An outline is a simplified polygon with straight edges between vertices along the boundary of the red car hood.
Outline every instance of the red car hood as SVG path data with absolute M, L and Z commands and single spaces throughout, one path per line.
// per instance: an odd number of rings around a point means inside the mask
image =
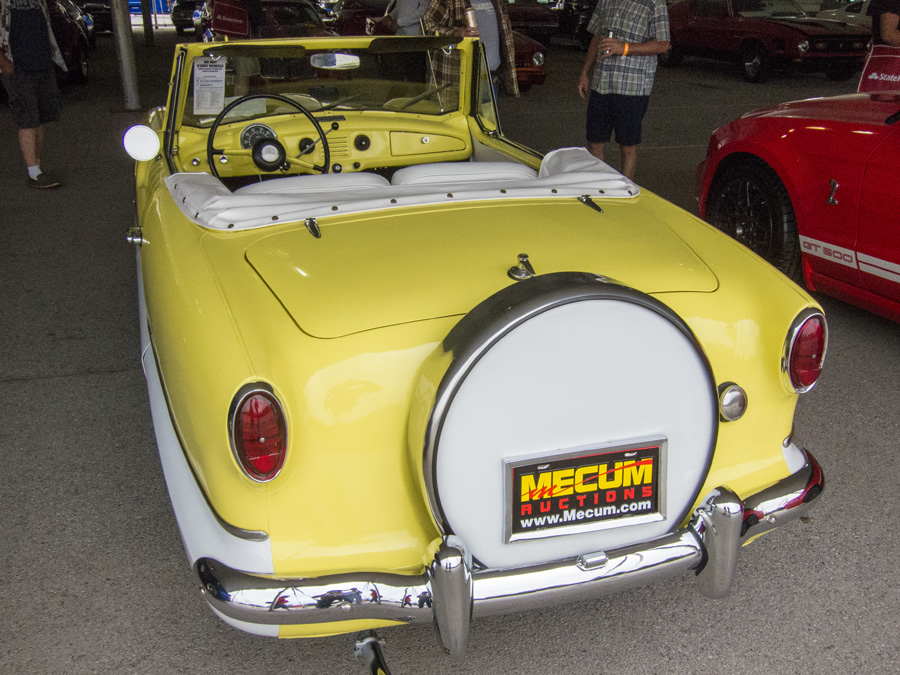
M 793 18 L 765 19 L 769 23 L 774 23 L 798 30 L 809 36 L 829 36 L 833 35 L 870 36 L 870 31 L 866 28 L 838 21 L 811 17 L 797 17 Z
M 886 118 L 900 110 L 900 91 L 896 92 L 853 94 L 824 98 L 815 98 L 784 103 L 759 109 L 745 114 L 741 118 L 768 117 L 785 117 L 834 121 L 864 125 L 883 126 Z

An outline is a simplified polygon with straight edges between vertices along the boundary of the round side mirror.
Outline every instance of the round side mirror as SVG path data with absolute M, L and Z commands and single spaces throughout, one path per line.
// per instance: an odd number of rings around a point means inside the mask
M 159 152 L 160 146 L 159 138 L 156 132 L 146 126 L 141 125 L 137 125 L 128 129 L 123 138 L 123 144 L 128 155 L 137 161 L 147 161 L 156 157 Z

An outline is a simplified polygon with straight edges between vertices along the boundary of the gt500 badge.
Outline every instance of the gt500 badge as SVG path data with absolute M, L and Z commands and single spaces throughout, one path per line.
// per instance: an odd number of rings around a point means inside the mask
M 557 455 L 505 462 L 507 491 L 506 512 L 506 541 L 570 534 L 655 521 L 663 518 L 661 490 L 666 440 L 649 441 L 605 448 L 588 448 Z

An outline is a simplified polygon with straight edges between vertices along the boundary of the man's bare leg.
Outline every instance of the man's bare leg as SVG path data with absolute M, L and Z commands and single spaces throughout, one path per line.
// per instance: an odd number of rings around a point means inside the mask
M 622 157 L 622 173 L 629 179 L 634 180 L 636 170 L 638 145 L 633 145 L 631 146 L 620 146 L 620 149 Z
M 604 160 L 605 147 L 605 143 L 601 143 L 587 142 L 587 150 L 595 157 L 602 161 Z
M 43 138 L 43 127 L 20 129 L 18 135 L 20 148 L 27 167 L 39 166 L 40 148 Z

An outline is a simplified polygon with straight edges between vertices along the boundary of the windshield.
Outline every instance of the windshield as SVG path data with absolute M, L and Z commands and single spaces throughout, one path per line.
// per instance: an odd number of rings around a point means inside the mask
M 807 16 L 804 10 L 792 0 L 733 0 L 733 7 L 736 14 L 743 17 L 774 17 L 778 18 L 795 17 L 802 17 Z
M 193 59 L 182 126 L 207 127 L 225 107 L 242 96 L 253 94 L 281 95 L 298 102 L 311 113 L 330 111 L 391 111 L 430 115 L 440 115 L 458 110 L 460 94 L 460 56 L 455 47 L 458 38 L 411 38 L 400 40 L 373 40 L 367 48 L 322 50 L 306 49 L 302 46 L 284 46 L 242 43 L 228 43 L 205 50 L 206 55 Z M 227 114 L 226 121 L 246 120 L 279 112 L 285 104 L 274 99 L 255 98 L 237 106 Z

